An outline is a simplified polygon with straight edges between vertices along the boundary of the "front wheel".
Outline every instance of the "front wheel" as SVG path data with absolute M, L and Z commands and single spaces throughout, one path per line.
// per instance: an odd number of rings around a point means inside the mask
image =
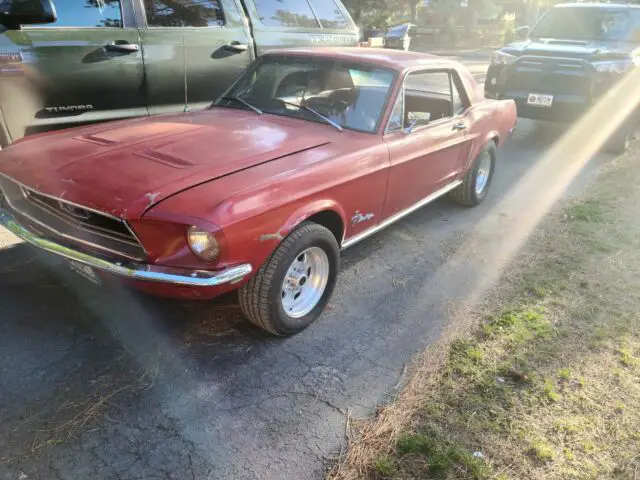
M 483 148 L 483 149 L 475 159 L 473 164 L 463 179 L 463 183 L 451 192 L 451 198 L 458 203 L 467 206 L 475 206 L 481 203 L 485 198 L 488 192 L 492 179 L 495 167 L 496 151 L 495 143 L 491 142 Z
M 240 307 L 247 319 L 259 327 L 275 335 L 286 336 L 295 334 L 306 328 L 318 318 L 327 304 L 335 286 L 339 269 L 339 246 L 333 234 L 323 226 L 313 223 L 304 223 L 289 235 L 288 235 L 250 281 L 239 290 Z

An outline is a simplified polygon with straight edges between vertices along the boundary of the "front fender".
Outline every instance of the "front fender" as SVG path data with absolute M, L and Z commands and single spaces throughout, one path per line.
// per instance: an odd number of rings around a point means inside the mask
M 344 210 L 340 204 L 334 200 L 330 199 L 321 199 L 317 200 L 314 200 L 309 203 L 298 208 L 290 215 L 280 230 L 282 237 L 286 236 L 298 227 L 302 223 L 313 216 L 320 213 L 329 211 L 337 214 L 340 218 L 343 226 L 346 225 L 346 216 Z M 343 227 L 342 238 L 344 235 L 344 229 Z
M 319 213 L 329 211 L 336 213 L 346 226 L 344 210 L 336 200 L 328 198 L 316 199 L 296 200 L 238 222 L 220 222 L 224 225 L 224 233 L 229 242 L 229 262 L 235 263 L 249 260 L 256 269 L 261 266 L 287 236 L 306 220 Z

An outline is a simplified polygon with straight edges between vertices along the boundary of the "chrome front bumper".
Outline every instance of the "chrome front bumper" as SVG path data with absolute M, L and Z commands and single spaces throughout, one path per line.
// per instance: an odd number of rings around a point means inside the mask
M 240 281 L 252 271 L 252 266 L 248 264 L 243 264 L 218 271 L 189 270 L 138 263 L 124 262 L 114 262 L 69 248 L 34 234 L 17 222 L 12 214 L 6 210 L 0 208 L 0 224 L 24 241 L 51 253 L 130 280 L 158 282 L 184 286 L 199 287 L 212 287 Z

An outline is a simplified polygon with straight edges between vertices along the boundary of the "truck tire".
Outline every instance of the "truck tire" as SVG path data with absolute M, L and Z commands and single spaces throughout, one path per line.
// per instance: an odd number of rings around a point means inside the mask
M 479 204 L 485 199 L 491 183 L 495 167 L 496 151 L 495 142 L 491 142 L 483 148 L 474 161 L 471 167 L 463 179 L 463 183 L 450 193 L 450 197 L 456 202 L 462 205 L 471 207 Z
M 336 284 L 340 263 L 339 245 L 334 235 L 327 228 L 315 223 L 305 222 L 286 237 L 262 266 L 254 277 L 239 290 L 239 301 L 242 312 L 250 322 L 272 334 L 280 336 L 288 336 L 302 331 L 319 317 L 327 304 Z

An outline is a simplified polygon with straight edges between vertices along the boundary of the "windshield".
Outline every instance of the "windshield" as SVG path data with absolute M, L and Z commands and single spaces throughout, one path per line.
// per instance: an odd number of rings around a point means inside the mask
M 263 57 L 254 67 L 244 74 L 238 83 L 223 97 L 216 101 L 214 105 L 235 108 L 248 108 L 241 100 L 265 113 L 286 116 L 323 123 L 333 122 L 343 128 L 370 133 L 377 131 L 395 76 L 392 70 L 357 63 L 337 62 L 328 59 L 306 58 L 287 56 L 269 56 Z
M 563 7 L 550 10 L 539 22 L 531 33 L 532 37 L 560 38 L 564 39 L 583 40 L 626 41 L 637 39 L 640 28 L 640 21 L 639 14 L 628 10 L 618 9 L 576 7 L 572 8 Z

